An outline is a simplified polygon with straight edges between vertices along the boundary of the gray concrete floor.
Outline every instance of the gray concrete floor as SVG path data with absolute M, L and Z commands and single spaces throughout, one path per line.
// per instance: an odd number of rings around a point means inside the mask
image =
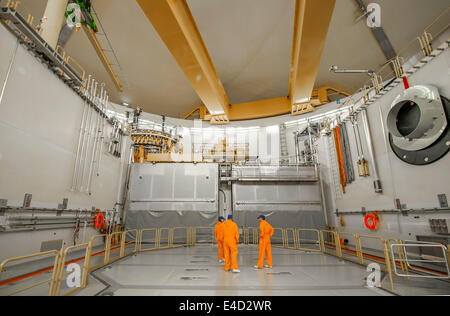
M 369 296 L 392 295 L 383 289 L 367 288 L 365 279 L 368 275 L 366 267 L 322 253 L 310 253 L 272 247 L 274 269 L 254 270 L 258 257 L 258 247 L 240 245 L 238 259 L 241 273 L 235 274 L 223 271 L 223 265 L 217 262 L 217 246 L 199 246 L 151 251 L 128 256 L 93 272 L 88 277 L 88 283 L 86 288 L 73 294 L 79 296 L 111 295 L 120 296 L 280 296 Z M 402 278 L 394 276 L 395 293 L 401 295 L 450 295 L 450 282 L 428 279 Z M 51 277 L 51 271 L 32 278 L 0 287 L 0 296 Z M 17 294 L 23 296 L 48 295 L 49 281 L 41 285 Z M 65 271 L 61 285 L 61 296 L 71 290 L 66 285 L 67 274 Z M 16 275 L 23 270 L 25 266 L 20 266 L 16 269 L 8 269 L 4 277 Z M 42 262 L 36 262 L 27 268 L 28 272 L 35 271 L 42 266 Z M 103 256 L 92 257 L 92 265 L 103 262 Z M 382 288 L 389 288 L 388 278 L 383 275 Z M 116 251 L 112 253 L 112 258 L 118 255 Z
M 257 263 L 258 253 L 258 248 L 253 246 L 239 246 L 238 262 L 241 273 L 237 274 L 224 271 L 222 264 L 218 263 L 217 256 L 217 248 L 213 246 L 197 246 L 147 252 L 131 256 L 93 272 L 96 281 L 87 288 L 76 295 L 93 295 L 93 288 L 99 288 L 100 283 L 109 285 L 95 295 L 139 296 L 156 296 L 160 295 L 187 296 L 274 296 L 282 295 L 293 296 L 367 296 L 390 295 L 383 290 L 367 288 L 365 280 L 368 274 L 365 267 L 341 260 L 332 256 L 277 248 L 272 248 L 274 269 L 255 270 L 253 266 Z

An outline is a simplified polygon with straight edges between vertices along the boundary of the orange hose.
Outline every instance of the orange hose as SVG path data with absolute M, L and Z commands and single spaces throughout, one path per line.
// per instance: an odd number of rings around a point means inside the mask
M 338 162 L 340 178 L 343 193 L 345 193 L 346 181 L 344 165 L 343 160 L 342 149 L 340 140 L 340 136 L 339 127 L 336 127 L 334 130 L 335 143 L 337 156 L 338 156 Z

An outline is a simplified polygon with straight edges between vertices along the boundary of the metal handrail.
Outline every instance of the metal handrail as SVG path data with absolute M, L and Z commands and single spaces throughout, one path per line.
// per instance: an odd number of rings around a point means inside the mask
M 363 264 L 362 248 L 361 245 L 360 240 L 360 236 L 357 235 L 353 233 L 341 232 L 337 232 L 338 241 L 341 245 L 341 249 L 342 257 L 350 261 L 355 261 L 358 263 Z M 348 256 L 344 256 L 344 252 L 345 253 L 353 254 L 351 249 L 346 249 L 345 245 L 341 244 L 341 236 L 349 236 L 353 238 L 355 242 L 355 253 L 356 259 L 347 257 Z
M 281 248 L 286 248 L 286 241 L 285 232 L 283 228 L 273 228 L 274 233 L 271 238 L 272 239 L 281 239 L 282 246 L 272 244 L 272 247 Z M 281 233 L 281 237 L 274 237 L 276 231 L 280 231 Z
M 30 285 L 26 287 L 12 292 L 6 295 L 9 296 L 23 292 L 29 289 L 36 287 L 45 283 L 50 282 L 49 296 L 53 296 L 56 286 L 56 282 L 59 263 L 59 259 L 62 252 L 55 250 L 50 250 L 52 251 L 47 251 L 33 254 L 10 258 L 4 260 L 0 265 L 0 279 L 4 269 L 4 268 L 8 263 L 25 259 L 54 254 L 55 254 L 55 258 L 54 263 L 52 270 L 52 275 L 50 279 L 47 279 L 38 283 Z
M 394 272 L 397 276 L 406 277 L 426 278 L 443 279 L 450 279 L 450 269 L 447 256 L 448 250 L 444 245 L 437 243 L 432 243 L 428 244 L 422 243 L 410 244 L 403 243 L 399 244 L 391 244 L 390 246 L 393 264 L 394 268 Z M 443 255 L 443 260 L 435 260 L 413 259 L 409 259 L 406 249 L 408 247 L 426 247 L 441 248 Z M 436 263 L 445 263 L 445 267 L 447 271 L 447 275 L 445 276 L 430 272 L 423 269 L 418 269 L 413 267 L 410 263 L 411 262 Z M 396 266 L 396 262 L 402 262 L 406 262 L 410 270 L 413 270 L 422 273 L 428 272 L 433 275 L 413 274 L 402 274 L 398 272 Z M 393 250 L 394 246 L 403 248 L 405 255 L 405 259 L 396 258 Z
M 172 228 L 172 234 L 171 232 L 172 237 L 171 244 L 172 247 L 180 247 L 187 246 L 189 243 L 187 233 L 188 235 L 188 228 L 186 227 L 176 227 Z M 179 245 L 174 245 L 174 240 L 176 239 L 175 234 L 175 232 L 178 230 L 186 230 L 186 243 Z M 182 238 L 184 237 L 180 237 L 178 238 Z
M 86 248 L 85 255 L 84 259 L 85 263 L 83 266 L 83 273 L 81 279 L 81 284 L 79 288 L 76 288 L 68 293 L 64 294 L 66 295 L 70 295 L 77 291 L 86 286 L 88 268 L 86 264 L 89 253 L 89 243 L 85 243 L 83 244 L 76 245 L 66 248 L 64 251 L 59 263 L 59 269 L 57 275 L 57 284 L 56 291 L 54 291 L 54 293 L 55 297 L 60 295 L 61 285 L 63 277 L 64 272 L 64 268 L 66 265 L 66 260 L 68 252 L 74 249 L 84 248 L 85 247 Z
M 136 229 L 131 229 L 133 230 L 124 231 L 123 234 L 123 243 L 124 245 L 122 253 L 122 257 L 127 256 L 130 254 L 137 252 L 139 248 L 139 231 Z M 126 238 L 127 234 L 133 233 L 134 231 L 136 235 L 135 240 L 134 242 L 132 241 L 128 243 L 126 243 Z M 127 253 L 125 253 L 125 250 L 128 245 L 134 243 L 134 247 L 135 245 L 134 249 Z
M 252 241 L 250 244 L 250 234 L 249 237 L 249 243 L 247 244 L 254 245 L 258 245 L 259 243 L 259 236 L 258 231 L 260 230 L 256 227 L 248 227 L 249 235 L 251 231 L 252 233 Z
M 396 276 L 437 278 L 442 279 L 449 278 L 450 270 L 448 263 L 450 255 L 448 248 L 443 245 L 431 243 L 406 241 L 400 241 L 393 239 L 384 239 L 378 236 L 370 236 L 332 230 L 324 230 L 295 228 L 273 228 L 277 232 L 281 232 L 281 237 L 282 245 L 274 245 L 274 247 L 315 252 L 321 252 L 364 265 L 370 264 L 363 258 L 368 257 L 370 261 L 371 255 L 363 253 L 363 239 L 371 239 L 378 240 L 381 244 L 384 257 L 371 257 L 376 261 L 380 262 L 384 259 L 392 290 L 394 290 L 392 265 Z M 10 262 L 44 255 L 55 254 L 55 260 L 52 278 L 13 292 L 8 295 L 16 294 L 50 281 L 49 296 L 60 295 L 62 281 L 68 253 L 75 249 L 86 248 L 81 286 L 70 291 L 63 295 L 69 295 L 85 287 L 87 283 L 88 272 L 117 260 L 133 253 L 159 249 L 166 249 L 192 245 L 204 245 L 196 241 L 196 234 L 199 229 L 209 229 L 214 233 L 214 227 L 175 227 L 173 228 L 161 228 L 137 229 L 105 235 L 92 236 L 88 243 L 72 246 L 65 249 L 49 251 L 31 255 L 7 259 L 0 264 L 0 278 L 4 266 Z M 440 247 L 444 255 L 442 260 L 418 260 L 408 257 L 405 247 Z M 448 275 L 444 276 L 435 274 L 430 275 L 416 275 L 408 274 L 407 270 L 413 270 L 424 273 L 418 268 L 413 266 L 413 262 L 436 263 L 446 263 Z M 352 236 L 355 240 L 355 255 L 358 260 L 342 255 L 347 250 L 341 247 L 340 236 Z M 155 248 L 143 248 L 143 236 L 145 232 L 154 232 Z M 249 239 L 250 232 L 257 233 L 257 227 L 244 227 L 244 244 L 256 245 L 255 240 L 251 243 Z M 181 237 L 175 237 L 173 232 L 186 230 L 186 242 L 181 245 L 175 245 L 174 240 Z M 94 254 L 92 252 L 94 240 L 103 237 L 106 241 L 102 250 Z M 100 264 L 90 268 L 91 258 L 102 253 L 106 255 Z M 301 232 L 313 232 L 317 233 L 317 239 L 303 239 L 299 236 Z M 301 244 L 306 240 L 318 245 L 320 249 L 306 248 Z M 167 246 L 161 247 L 161 235 L 167 230 Z M 136 233 L 135 241 L 126 243 L 126 237 L 127 233 Z M 120 241 L 114 249 L 111 243 L 114 237 L 120 235 Z M 114 258 L 110 257 L 111 251 L 120 248 L 120 255 Z M 134 243 L 134 249 L 126 254 L 124 248 Z M 327 251 L 326 247 L 333 247 L 337 250 L 333 252 Z M 294 248 L 290 240 L 290 231 L 293 235 Z M 325 241 L 325 234 L 331 236 L 330 241 Z M 397 270 L 397 266 L 402 267 L 402 274 Z M 398 250 L 398 259 L 394 253 L 394 249 Z M 84 258 L 78 258 L 77 262 Z
M 194 227 L 194 245 L 214 245 L 216 244 L 215 239 L 215 232 L 214 227 L 202 226 L 200 227 Z M 197 232 L 200 228 L 201 229 L 211 230 L 211 242 L 209 243 L 201 243 L 197 242 Z
M 320 230 L 321 238 L 321 243 L 323 251 L 323 252 L 329 254 L 334 255 L 333 253 L 326 250 L 326 248 L 325 239 L 323 234 L 326 233 L 333 237 L 332 240 L 333 238 L 334 245 L 336 252 L 336 256 L 342 258 L 342 254 L 340 242 L 339 243 L 338 231 L 324 230 Z
M 158 249 L 166 249 L 171 247 L 170 243 L 171 239 L 170 235 L 171 229 L 169 228 L 161 228 L 159 229 L 158 240 Z M 164 232 L 167 231 L 167 246 L 161 246 L 161 237 L 163 232 Z
M 291 228 L 287 228 L 283 230 L 286 237 L 286 248 L 289 249 L 298 249 L 298 243 L 296 237 L 295 229 Z M 292 232 L 293 241 L 294 245 L 291 247 L 289 239 L 289 232 Z
M 320 243 L 321 245 L 320 238 L 320 234 L 319 230 L 315 229 L 296 229 L 296 233 L 298 244 L 298 250 L 314 252 L 321 252 L 321 248 Z M 317 239 L 306 239 L 300 238 L 300 232 L 303 232 L 301 231 L 308 232 L 313 232 L 317 233 Z M 308 241 L 313 242 L 313 243 L 318 245 L 319 247 L 319 249 L 309 248 L 302 247 L 302 245 L 301 241 Z
M 139 252 L 146 251 L 150 251 L 158 249 L 158 231 L 160 231 L 156 228 L 151 228 L 147 229 L 141 229 L 140 231 L 139 250 L 138 250 Z M 155 244 L 154 248 L 143 248 L 143 243 L 144 239 L 143 238 L 144 232 L 154 232 L 155 234 L 153 241 L 154 239 Z

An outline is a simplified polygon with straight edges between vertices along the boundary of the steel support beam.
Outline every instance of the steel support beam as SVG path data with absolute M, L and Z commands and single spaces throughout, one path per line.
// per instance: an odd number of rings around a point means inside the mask
M 292 50 L 289 94 L 292 105 L 308 102 L 311 97 L 327 36 L 335 5 L 335 0 L 297 0 L 294 25 L 293 47 Z
M 381 27 L 372 27 L 371 30 L 375 38 L 383 52 L 383 53 L 388 61 L 396 57 L 397 55 L 392 45 L 383 28 Z M 356 3 L 360 9 L 364 14 L 367 14 L 367 7 L 364 2 L 363 0 L 355 0 Z
M 153 1 L 143 0 L 136 0 L 171 53 L 191 84 L 194 89 L 210 113 L 212 117 L 217 116 L 223 117 L 228 115 L 228 107 L 230 103 L 208 52 L 197 27 L 195 21 L 185 0 L 157 0 Z

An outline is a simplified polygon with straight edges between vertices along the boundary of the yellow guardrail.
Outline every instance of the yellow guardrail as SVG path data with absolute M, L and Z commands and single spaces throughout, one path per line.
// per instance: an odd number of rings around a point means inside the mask
M 215 228 L 213 227 L 195 227 L 193 228 L 194 234 L 194 240 L 193 244 L 196 245 L 212 245 L 216 244 L 215 237 Z M 205 239 L 207 240 L 203 241 L 198 240 L 199 232 L 203 232 L 201 231 L 206 231 L 206 233 L 200 234 L 201 236 L 207 238 Z
M 248 227 L 249 235 L 249 240 L 248 244 L 251 245 L 258 245 L 259 243 L 259 229 L 256 227 Z M 251 235 L 251 239 L 250 237 Z
M 170 234 L 171 230 L 168 228 L 161 228 L 159 229 L 158 238 L 158 249 L 165 249 L 170 248 L 170 243 L 171 239 Z M 163 245 L 162 246 L 161 241 L 163 241 Z M 166 233 L 167 231 L 167 235 Z
M 88 243 L 72 246 L 59 251 L 55 250 L 7 259 L 0 264 L 0 287 L 27 279 L 23 288 L 13 288 L 6 295 L 15 295 L 45 284 L 49 284 L 48 296 L 70 295 L 86 287 L 88 272 L 92 271 L 134 253 L 162 249 L 168 249 L 186 246 L 215 244 L 214 233 L 214 227 L 175 227 L 173 228 L 154 228 L 117 232 L 107 235 L 96 235 L 91 237 Z M 331 255 L 362 265 L 368 265 L 372 262 L 380 263 L 384 265 L 383 271 L 388 273 L 391 290 L 394 290 L 392 264 L 402 267 L 403 274 L 408 273 L 408 267 L 403 259 L 393 263 L 389 250 L 391 245 L 402 245 L 403 241 L 394 239 L 384 239 L 378 236 L 370 236 L 332 230 L 326 230 L 295 228 L 274 228 L 274 234 L 271 238 L 274 242 L 273 247 L 312 252 L 320 252 Z M 5 266 L 13 262 L 19 262 L 25 260 L 33 260 L 44 256 L 54 256 L 54 265 L 37 272 L 32 271 L 28 274 L 1 281 L 1 277 L 5 270 Z M 63 280 L 69 276 L 69 271 L 65 271 L 70 264 L 83 262 L 81 273 L 81 284 L 77 287 L 62 291 Z M 258 229 L 254 227 L 243 227 L 244 238 L 243 243 L 247 245 L 258 245 Z M 52 270 L 52 277 L 34 282 L 30 281 L 33 276 L 42 274 Z M 398 247 L 397 252 L 398 258 L 406 258 L 403 247 Z M 84 256 L 73 259 L 77 251 L 84 252 Z M 92 259 L 96 259 L 96 264 L 91 266 Z M 349 239 L 349 243 L 341 243 L 345 239 Z M 450 257 L 450 253 L 448 250 L 446 255 Z M 200 235 L 203 240 L 197 240 Z
M 320 230 L 321 246 L 323 254 L 324 253 L 335 255 L 342 258 L 341 246 L 339 240 L 338 233 L 337 231 L 325 230 Z M 325 238 L 324 234 L 327 234 L 327 238 Z M 329 250 L 330 249 L 334 249 L 334 252 Z
M 362 264 L 362 251 L 359 236 L 355 235 L 357 234 L 342 232 L 338 232 L 337 235 L 337 239 L 340 243 L 341 249 L 342 258 L 351 261 Z M 350 240 L 346 243 L 343 241 L 347 239 L 345 239 L 340 237 L 349 237 L 354 240 L 352 244 Z
M 286 248 L 286 239 L 285 230 L 282 228 L 273 228 L 274 232 L 272 238 L 271 236 L 271 240 L 273 240 L 278 241 L 274 244 L 272 241 L 272 247 L 281 248 Z M 282 236 L 279 236 L 280 235 Z
M 48 289 L 49 296 L 53 296 L 55 292 L 57 285 L 57 275 L 61 253 L 62 252 L 55 250 L 51 251 L 41 252 L 39 253 L 11 258 L 4 260 L 0 265 L 0 281 L 3 272 L 5 271 L 5 267 L 8 263 L 20 261 L 27 259 L 40 257 L 52 255 L 56 256 L 55 257 L 53 266 L 42 270 L 40 274 L 32 273 L 32 276 L 41 275 L 45 272 L 52 271 L 52 274 L 50 278 L 46 278 L 36 283 L 33 283 L 29 280 L 28 284 L 23 288 L 13 290 L 13 291 L 3 295 L 7 296 L 11 296 L 45 284 L 50 284 L 49 291 Z M 2 286 L 13 283 L 8 283 L 0 282 L 0 286 Z M 21 281 L 20 277 L 17 277 L 13 280 L 17 282 Z
M 61 287 L 62 281 L 64 278 L 65 267 L 70 264 L 79 262 L 84 261 L 82 270 L 80 287 L 77 287 L 62 295 L 68 296 L 85 287 L 87 282 L 87 277 L 89 268 L 88 265 L 89 261 L 87 259 L 90 255 L 89 247 L 89 243 L 85 243 L 83 244 L 77 245 L 66 248 L 64 251 L 60 261 L 59 262 L 57 270 L 57 287 L 54 293 L 55 296 L 60 296 Z M 83 258 L 66 262 L 67 257 L 69 252 L 76 249 L 80 249 L 85 248 L 85 254 Z
M 244 239 L 243 243 L 246 245 L 249 245 L 249 229 L 247 228 L 243 228 L 242 230 Z
M 362 87 L 357 91 L 362 92 L 362 97 L 357 100 L 350 99 L 346 101 L 356 104 L 362 101 L 366 104 L 369 100 L 369 94 L 372 90 L 377 94 L 381 92 L 384 88 L 384 83 L 392 79 L 397 79 L 397 82 L 406 75 L 412 74 L 414 69 L 420 68 L 418 64 L 423 64 L 428 62 L 425 58 L 432 56 L 435 48 L 438 47 L 440 48 L 449 41 L 449 37 L 440 43 L 434 43 L 437 39 L 449 29 L 450 13 L 450 7 L 448 7 L 428 26 L 424 30 L 424 31 L 416 36 L 406 45 L 398 51 L 396 56 L 389 60 L 375 72 L 373 77 L 364 83 Z
M 298 245 L 298 250 L 314 252 L 320 252 L 322 251 L 321 246 L 320 232 L 316 229 L 296 229 L 296 234 Z M 303 238 L 302 239 L 300 235 L 302 232 L 311 233 L 311 232 L 316 234 L 317 235 L 317 239 Z M 304 246 L 303 247 L 303 242 L 305 242 L 305 244 L 310 244 L 315 245 L 318 247 L 316 248 L 308 248 Z
M 297 235 L 295 229 L 291 228 L 288 228 L 284 229 L 285 240 L 285 244 L 286 248 L 291 249 L 298 249 L 299 246 L 298 245 Z M 289 238 L 292 236 L 292 239 Z M 291 239 L 292 240 L 292 244 L 291 241 Z
M 158 249 L 158 229 L 154 228 L 149 228 L 151 229 L 143 229 L 139 231 L 139 244 L 138 248 L 140 252 L 146 251 L 150 251 Z M 144 247 L 148 242 L 153 243 L 153 247 L 148 247 L 144 248 Z M 153 238 L 147 238 L 147 234 L 153 235 Z
M 181 247 L 189 245 L 189 229 L 186 227 L 175 227 L 171 229 L 171 242 L 170 244 L 172 248 L 177 247 Z M 181 236 L 177 236 L 176 232 L 180 231 L 181 232 Z

